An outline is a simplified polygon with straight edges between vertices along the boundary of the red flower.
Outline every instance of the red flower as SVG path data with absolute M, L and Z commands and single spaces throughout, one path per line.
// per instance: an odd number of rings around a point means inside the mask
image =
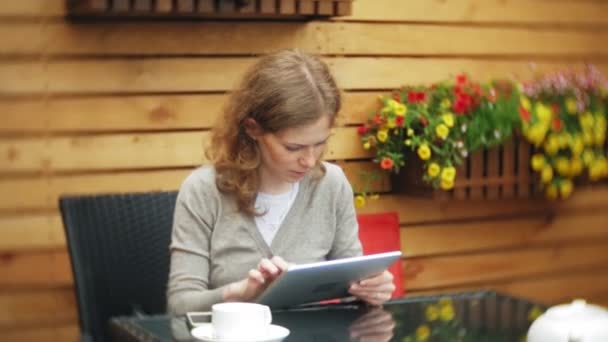
M 519 108 L 520 116 L 524 122 L 530 122 L 530 112 L 523 107 L 521 107 Z
M 380 165 L 382 169 L 387 170 L 389 170 L 393 168 L 394 162 L 391 158 L 387 157 L 384 157 L 381 161 Z
M 364 125 L 362 125 L 358 127 L 357 131 L 359 135 L 364 135 L 368 132 L 368 128 Z
M 398 127 L 402 127 L 404 123 L 404 117 L 400 116 L 396 117 L 396 124 Z
M 563 127 L 563 123 L 562 122 L 559 118 L 560 117 L 555 117 L 552 122 L 552 126 L 553 130 L 557 132 L 561 131 Z
M 559 113 L 560 109 L 560 108 L 559 104 L 555 103 L 554 102 L 551 106 L 553 112 L 556 116 Z
M 466 75 L 462 74 L 458 75 L 456 77 L 457 84 L 462 85 L 463 85 L 467 82 L 467 78 Z
M 408 102 L 412 103 L 416 103 L 417 99 L 417 95 L 416 92 L 411 91 L 409 92 L 408 93 Z
M 418 92 L 416 98 L 417 101 L 424 101 L 426 98 L 426 94 L 423 92 Z
M 381 115 L 377 114 L 374 117 L 374 122 L 379 125 L 382 123 L 382 119 Z
M 459 95 L 463 93 L 464 92 L 462 87 L 459 85 L 457 85 L 453 87 L 453 92 L 457 95 Z

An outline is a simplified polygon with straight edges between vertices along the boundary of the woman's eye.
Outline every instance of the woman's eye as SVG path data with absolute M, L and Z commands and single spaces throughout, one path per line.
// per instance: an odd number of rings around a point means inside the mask
M 288 146 L 284 147 L 289 151 L 291 152 L 295 152 L 301 149 L 299 148 L 301 147 L 293 147 Z

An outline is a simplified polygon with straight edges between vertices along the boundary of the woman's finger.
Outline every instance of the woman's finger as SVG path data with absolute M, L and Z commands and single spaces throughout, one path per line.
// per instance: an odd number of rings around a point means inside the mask
M 393 279 L 393 275 L 388 271 L 385 271 L 381 273 L 381 274 L 364 279 L 358 282 L 358 284 L 362 286 L 367 287 L 375 286 L 387 283 L 392 283 Z
M 284 259 L 279 256 L 273 256 L 271 260 L 270 260 L 273 264 L 279 268 L 281 272 L 286 272 L 289 266 L 289 262 L 288 264 Z
M 266 282 L 264 277 L 261 272 L 255 269 L 251 269 L 248 273 L 248 275 L 249 279 L 253 280 L 259 284 L 263 284 Z
M 264 258 L 258 263 L 258 269 L 260 272 L 268 274 L 270 276 L 274 276 L 278 274 L 279 272 L 279 268 L 273 263 L 268 259 Z

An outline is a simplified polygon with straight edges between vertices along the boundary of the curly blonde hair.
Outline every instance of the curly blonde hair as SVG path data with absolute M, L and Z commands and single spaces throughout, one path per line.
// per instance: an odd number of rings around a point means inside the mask
M 328 115 L 332 126 L 341 107 L 341 95 L 338 87 L 326 64 L 317 57 L 295 50 L 283 50 L 264 56 L 248 69 L 239 86 L 232 92 L 221 116 L 212 130 L 210 144 L 206 150 L 206 156 L 214 166 L 216 171 L 216 185 L 220 191 L 234 195 L 240 211 L 250 216 L 261 215 L 255 211 L 254 205 L 260 182 L 258 172 L 262 160 L 256 142 L 246 132 L 245 122 L 249 118 L 255 120 L 264 132 L 275 133 L 285 129 L 312 124 L 317 121 L 324 115 Z M 321 176 L 325 171 L 319 159 L 313 171 Z

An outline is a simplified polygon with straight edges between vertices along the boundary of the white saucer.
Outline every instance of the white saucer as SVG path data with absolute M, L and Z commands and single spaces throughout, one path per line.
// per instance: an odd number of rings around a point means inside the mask
M 229 340 L 219 339 L 214 336 L 213 331 L 213 327 L 211 323 L 203 323 L 191 330 L 192 336 L 199 340 L 207 342 L 279 342 L 288 336 L 290 332 L 288 329 L 278 325 L 270 325 L 267 336 L 256 339 L 236 340 Z

